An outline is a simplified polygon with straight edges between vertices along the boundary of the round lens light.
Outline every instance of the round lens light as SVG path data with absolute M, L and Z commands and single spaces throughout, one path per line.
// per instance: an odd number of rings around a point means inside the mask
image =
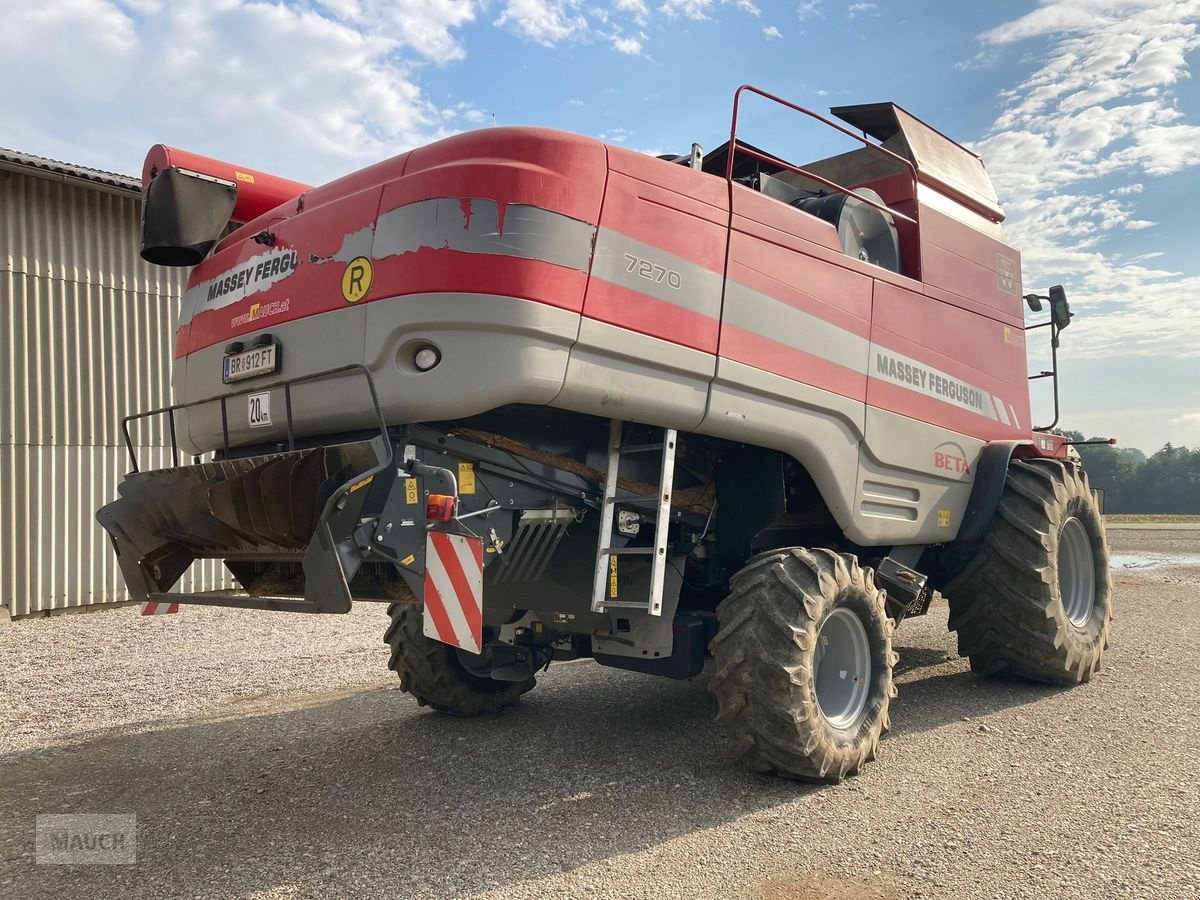
M 435 348 L 431 346 L 425 346 L 416 351 L 413 358 L 414 365 L 418 370 L 423 372 L 428 371 L 435 367 L 440 361 L 440 352 Z

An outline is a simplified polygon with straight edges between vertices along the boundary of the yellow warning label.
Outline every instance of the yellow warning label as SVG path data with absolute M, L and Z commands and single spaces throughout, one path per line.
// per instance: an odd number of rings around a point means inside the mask
M 255 184 L 255 177 L 253 174 L 241 172 L 235 170 L 235 176 L 237 181 L 251 184 Z
M 418 488 L 418 483 L 416 478 L 405 478 L 405 502 L 409 505 L 416 505 L 419 499 Z
M 951 524 L 951 512 L 948 510 L 938 510 L 937 517 L 937 525 L 941 528 L 948 528 Z
M 347 264 L 342 277 L 341 286 L 344 299 L 350 303 L 355 303 L 365 297 L 371 287 L 373 276 L 373 267 L 371 261 L 365 257 L 358 257 Z
M 362 488 L 370 484 L 373 480 L 373 476 L 370 476 L 352 485 L 348 493 L 353 493 Z
M 458 484 L 460 494 L 476 494 L 476 483 L 473 463 L 467 462 L 460 462 L 458 466 Z
M 410 554 L 399 562 L 403 565 L 408 566 L 412 564 L 415 560 L 415 555 Z
M 609 560 L 609 589 L 610 599 L 618 599 L 618 557 L 610 555 Z

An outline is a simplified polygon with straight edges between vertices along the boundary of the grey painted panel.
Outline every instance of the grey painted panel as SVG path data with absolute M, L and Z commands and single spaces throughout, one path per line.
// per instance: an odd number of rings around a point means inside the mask
M 597 234 L 595 251 L 592 263 L 592 275 L 603 280 L 715 319 L 721 316 L 722 275 L 656 247 L 606 228 L 600 228 Z M 638 274 L 647 270 L 648 275 Z
M 505 255 L 538 260 L 587 272 L 596 227 L 545 208 L 510 203 L 501 211 L 495 201 L 482 199 L 437 198 L 408 204 L 381 214 L 375 231 L 374 256 L 379 258 L 413 252 L 423 248 L 449 249 L 472 253 Z
M 716 360 L 712 355 L 584 317 L 581 321 L 578 341 L 572 350 L 563 388 L 552 404 L 557 407 L 601 416 L 656 424 L 683 430 L 695 428 L 704 416 L 709 384 L 715 372 Z
M 570 348 L 580 327 L 578 313 L 499 295 L 438 293 L 378 300 L 271 326 L 282 347 L 282 373 L 261 379 L 265 388 L 280 377 L 291 378 L 363 360 L 371 370 L 389 424 L 450 419 L 474 414 L 512 403 L 544 404 L 550 402 L 562 386 Z M 374 426 L 365 380 L 359 375 L 350 375 L 297 387 L 292 394 L 297 435 L 317 435 Z M 198 399 L 232 392 L 221 383 L 223 348 L 215 345 L 189 355 L 184 397 Z M 231 441 L 235 444 L 286 439 L 283 390 L 270 390 L 275 427 L 249 428 L 245 396 L 228 402 Z M 188 452 L 218 448 L 221 441 L 219 404 L 214 403 L 180 416 L 190 437 Z M 410 364 L 413 352 L 427 343 L 438 347 L 443 359 L 435 369 L 421 374 Z M 254 379 L 237 384 L 237 389 L 253 387 Z
M 708 411 L 697 432 L 758 445 L 787 452 L 801 462 L 811 474 L 835 520 L 849 535 L 853 531 L 860 442 L 863 434 L 863 403 L 726 359 L 719 359 L 716 377 L 712 384 Z
M 867 339 L 807 312 L 730 280 L 727 286 L 723 320 L 736 327 L 762 335 L 778 342 L 857 372 L 866 372 L 870 343 Z

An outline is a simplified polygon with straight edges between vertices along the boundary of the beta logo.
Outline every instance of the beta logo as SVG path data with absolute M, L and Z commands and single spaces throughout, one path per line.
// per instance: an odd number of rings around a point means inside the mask
M 963 448 L 956 443 L 946 442 L 934 449 L 933 456 L 934 468 L 956 474 L 970 474 L 970 465 Z

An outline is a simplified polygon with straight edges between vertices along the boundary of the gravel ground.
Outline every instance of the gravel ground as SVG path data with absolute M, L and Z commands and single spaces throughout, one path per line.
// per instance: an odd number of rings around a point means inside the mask
M 955 654 L 943 603 L 898 630 L 899 695 L 879 760 L 840 786 L 818 787 L 753 776 L 732 769 L 712 720 L 713 704 L 701 685 L 654 680 L 585 663 L 555 665 L 518 707 L 490 720 L 455 720 L 420 711 L 383 672 L 382 609 L 362 604 L 350 617 L 323 619 L 200 609 L 151 620 L 120 612 L 0 627 L 5 703 L 0 712 L 6 751 L 0 758 L 0 897 L 465 897 L 760 898 L 764 900 L 893 900 L 897 898 L 1187 898 L 1200 897 L 1200 789 L 1196 777 L 1200 748 L 1200 608 L 1192 585 L 1200 573 L 1200 533 L 1113 528 L 1110 537 L 1120 561 L 1113 647 L 1095 681 L 1073 691 L 978 680 Z M 33 863 L 33 815 L 62 812 L 126 812 L 138 816 L 138 860 L 135 866 L 38 866 Z

